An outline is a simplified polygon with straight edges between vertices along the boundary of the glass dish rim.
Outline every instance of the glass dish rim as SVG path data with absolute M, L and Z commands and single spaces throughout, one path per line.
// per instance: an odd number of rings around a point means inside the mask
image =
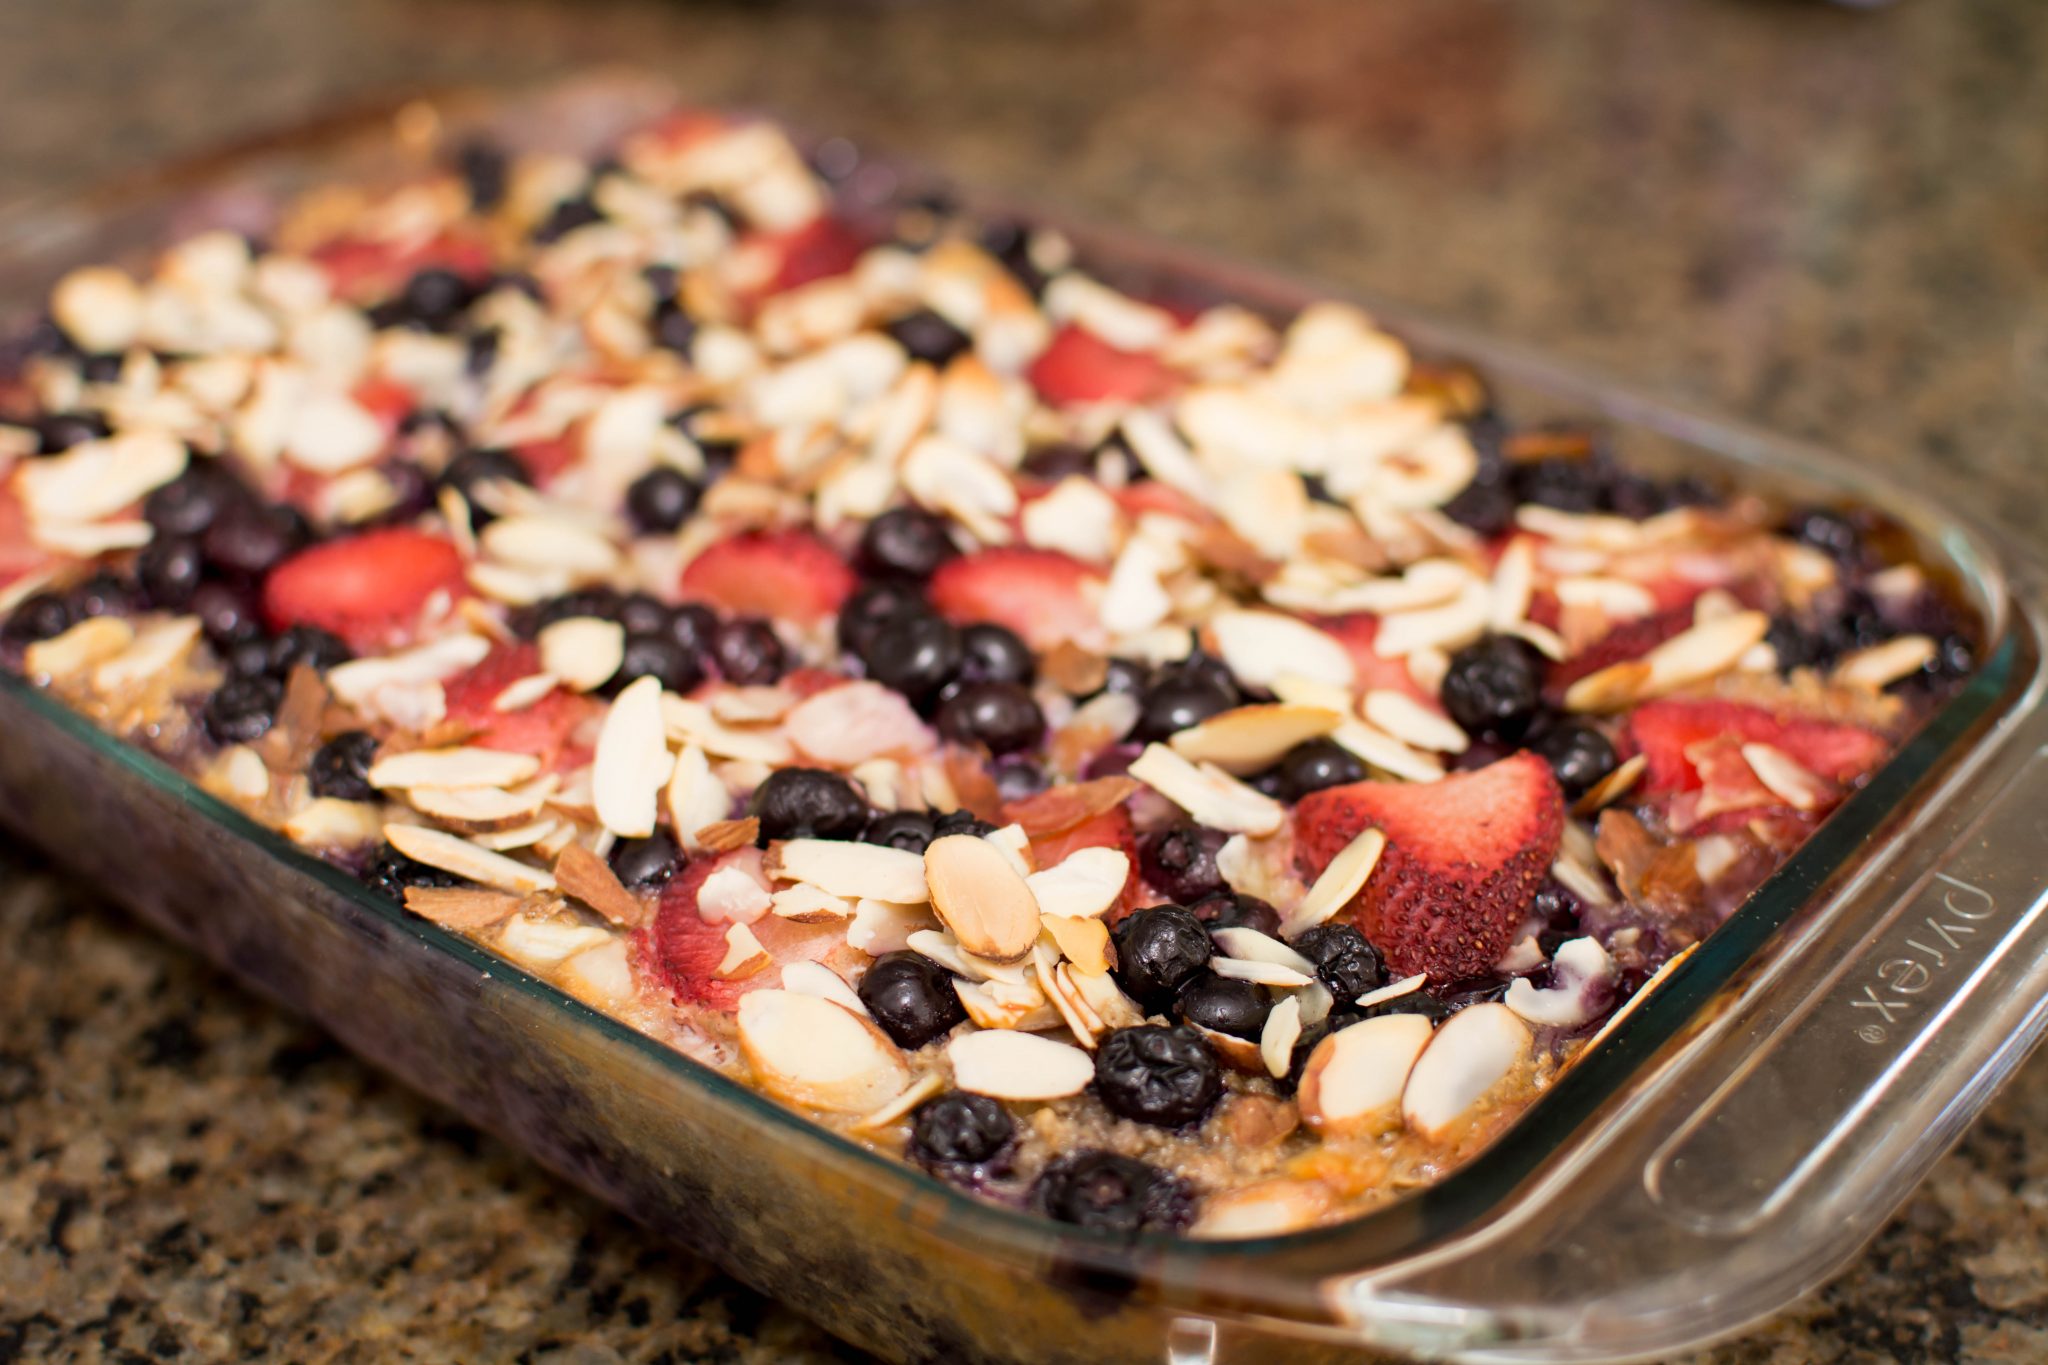
M 23 679 L 0 673 L 0 687 L 39 717 L 273 858 L 327 886 L 391 928 L 440 950 L 539 1004 L 594 1026 L 685 1086 L 701 1086 L 836 1160 L 852 1159 L 902 1187 L 904 1199 L 938 1206 L 948 1234 L 974 1237 L 978 1247 L 1117 1264 L 1226 1263 L 1301 1251 L 1335 1251 L 1358 1241 L 1358 1264 L 1386 1264 L 1455 1231 L 1495 1208 L 1551 1158 L 1742 970 L 1894 811 L 1900 798 L 1962 752 L 1958 742 L 2011 693 L 2020 648 L 2002 560 L 2003 540 L 1940 494 L 1919 497 L 1898 479 L 1857 468 L 1840 452 L 1638 391 L 1587 366 L 1561 363 L 1376 294 L 1085 221 L 1037 203 L 971 193 L 962 200 L 970 215 L 1006 211 L 1061 229 L 1090 251 L 1140 260 L 1146 273 L 1191 275 L 1219 295 L 1328 299 L 1358 303 L 1431 358 L 1470 362 L 1483 376 L 1504 375 L 1622 423 L 1660 432 L 1719 464 L 1770 470 L 1769 478 L 1822 483 L 1898 517 L 1926 544 L 1938 544 L 1983 616 L 1986 660 L 1857 793 L 1656 988 L 1629 1020 L 1450 1175 L 1379 1208 L 1330 1225 L 1264 1237 L 1214 1240 L 1147 1234 L 1132 1240 L 1058 1223 L 959 1191 L 907 1163 L 868 1148 L 578 1000 L 515 964 L 374 894 L 355 879 L 213 796 L 155 755 L 114 736 Z M 116 211 L 170 203 L 229 185 L 273 160 L 309 164 L 391 135 L 391 116 L 421 101 L 459 118 L 501 115 L 542 94 L 633 79 L 678 97 L 672 84 L 636 71 L 602 70 L 520 84 L 417 92 L 345 110 L 111 180 L 22 202 L 0 215 L 0 237 L 19 219 L 46 212 L 87 221 Z M 796 131 L 803 127 L 764 110 L 746 109 Z M 933 168 L 894 161 L 930 178 Z

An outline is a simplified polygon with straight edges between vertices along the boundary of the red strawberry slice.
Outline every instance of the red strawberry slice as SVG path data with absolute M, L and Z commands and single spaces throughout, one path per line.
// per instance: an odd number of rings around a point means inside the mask
M 413 412 L 417 405 L 417 398 L 409 387 L 390 378 L 374 377 L 360 382 L 351 392 L 351 397 L 384 427 L 387 438 L 395 436 L 403 420 Z
M 537 647 L 527 643 L 498 645 L 479 664 L 443 683 L 448 719 L 473 729 L 473 735 L 465 742 L 481 747 L 535 755 L 546 769 L 572 766 L 582 759 L 582 746 L 571 743 L 571 736 L 597 708 L 591 699 L 557 689 L 530 705 L 511 711 L 494 710 L 494 702 L 512 683 L 541 672 Z
M 1055 332 L 1049 343 L 1029 367 L 1026 376 L 1047 404 L 1062 406 L 1104 402 L 1143 403 L 1164 396 L 1178 384 L 1175 375 L 1153 354 L 1120 350 L 1076 324 L 1067 324 Z
M 818 961 L 845 944 L 844 926 L 803 924 L 768 914 L 748 926 L 772 960 L 765 968 L 737 979 L 720 978 L 715 972 L 727 954 L 729 923 L 709 923 L 698 914 L 698 893 L 714 871 L 751 860 L 758 866 L 759 852 L 749 848 L 691 860 L 664 891 L 646 944 L 654 969 L 679 1002 L 724 1011 L 736 1009 L 739 999 L 752 990 L 781 985 L 781 967 L 801 961 Z
M 1507 949 L 1557 854 L 1563 826 L 1564 797 L 1546 762 L 1525 751 L 1485 767 L 1422 784 L 1368 781 L 1316 792 L 1299 803 L 1295 811 L 1296 854 L 1304 875 L 1313 879 L 1359 832 L 1372 825 L 1384 830 L 1388 843 L 1366 887 L 1353 902 L 1352 919 L 1398 973 L 1426 972 L 1435 981 L 1455 980 L 1486 973 Z
M 1119 806 L 1052 833 L 1032 838 L 1030 846 L 1035 863 L 1040 869 L 1054 866 L 1079 849 L 1099 847 L 1119 849 L 1130 861 L 1131 872 L 1127 877 L 1119 904 L 1111 908 L 1108 918 L 1112 924 L 1144 901 L 1141 880 L 1137 873 L 1139 859 L 1133 824 L 1127 810 Z
M 571 431 L 558 436 L 521 444 L 513 448 L 512 454 L 527 471 L 536 486 L 544 488 L 559 474 L 576 462 L 580 454 L 580 440 L 575 432 Z
M 1415 681 L 1404 659 L 1384 657 L 1375 652 L 1374 643 L 1381 624 L 1377 617 L 1362 614 L 1321 620 L 1317 624 L 1345 647 L 1351 656 L 1356 674 L 1356 688 L 1361 692 L 1375 690 L 1392 690 L 1402 692 L 1435 708 L 1439 705 L 1437 698 Z
M 1100 579 L 1099 573 L 1081 561 L 1053 551 L 1006 547 L 983 551 L 948 561 L 933 575 L 928 587 L 929 600 L 940 613 L 960 624 L 990 621 L 1009 627 L 1035 649 L 1048 650 L 1065 641 L 1086 641 L 1100 637 L 1102 629 L 1097 611 L 1084 588 Z
M 264 612 L 274 630 L 297 624 L 318 626 L 341 636 L 358 653 L 377 651 L 408 639 L 424 606 L 439 592 L 456 598 L 465 592 L 463 566 L 456 548 L 444 538 L 409 528 L 396 527 L 367 532 L 307 548 L 279 565 L 267 578 L 263 590 Z
M 1703 782 L 1694 754 L 1720 738 L 1740 743 L 1766 743 L 1780 749 L 1810 771 L 1835 783 L 1851 785 L 1883 761 L 1889 747 L 1885 737 L 1861 727 L 1796 716 L 1782 716 L 1760 706 L 1720 700 L 1680 698 L 1649 702 L 1633 711 L 1624 726 L 1622 749 L 1626 757 L 1641 752 L 1649 761 L 1642 790 L 1649 795 L 1697 789 Z
M 687 565 L 680 580 L 681 595 L 731 612 L 809 624 L 833 616 L 857 582 L 854 574 L 833 550 L 808 531 L 748 532 L 711 545 Z
M 868 243 L 846 223 L 830 216 L 821 216 L 798 228 L 778 233 L 757 232 L 748 236 L 742 248 L 769 252 L 775 264 L 755 298 L 763 298 L 823 279 L 845 274 L 854 269 Z
M 25 511 L 19 501 L 5 484 L 0 484 L 0 588 L 52 563 L 55 557 L 38 547 L 30 538 Z

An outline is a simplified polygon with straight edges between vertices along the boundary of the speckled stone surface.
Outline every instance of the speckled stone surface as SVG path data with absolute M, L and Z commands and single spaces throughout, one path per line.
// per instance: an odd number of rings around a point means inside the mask
M 1854 11 L 1794 0 L 1513 5 L 1487 0 L 1186 0 L 688 6 L 605 0 L 108 0 L 76 5 L 0 0 L 0 203 L 87 182 L 342 103 L 434 81 L 514 78 L 617 59 L 666 73 L 707 100 L 761 104 L 929 159 L 973 181 L 1413 302 L 1632 379 L 1909 470 L 1937 469 L 2016 529 L 2041 526 L 2048 394 L 2048 7 L 2021 0 Z M 0 840 L 0 1359 L 757 1361 L 854 1359 L 825 1334 L 657 1241 L 422 1101 Z M 2048 1358 L 2048 1066 L 2033 1064 L 1845 1277 L 1748 1337 L 1700 1357 L 1717 1363 Z

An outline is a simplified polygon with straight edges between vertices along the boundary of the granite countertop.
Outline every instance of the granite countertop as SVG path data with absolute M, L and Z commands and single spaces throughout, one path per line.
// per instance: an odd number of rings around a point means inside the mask
M 670 4 L 520 0 L 108 0 L 89 7 L 0 0 L 0 202 L 81 183 L 342 103 L 434 81 L 515 78 L 625 57 L 711 99 L 761 104 L 952 167 L 973 181 L 1406 300 L 1899 469 L 1940 470 L 1979 506 L 2017 528 L 2040 526 L 2048 383 L 2048 9 L 2025 0 L 1859 11 L 1785 0 L 1514 6 L 1491 0 L 1040 0 L 999 8 L 965 3 Z M 0 839 L 0 940 L 10 947 L 0 1004 L 0 1358 L 753 1361 L 854 1359 L 819 1330 L 650 1237 L 336 1048 Z M 2029 1066 L 1849 1273 L 1750 1336 L 1700 1357 L 1711 1362 L 2048 1359 L 2048 1066 Z

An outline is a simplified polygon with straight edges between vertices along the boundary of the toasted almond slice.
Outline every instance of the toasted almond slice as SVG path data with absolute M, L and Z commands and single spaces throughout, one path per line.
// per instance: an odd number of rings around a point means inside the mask
M 66 555 L 81 558 L 90 558 L 114 551 L 141 547 L 150 543 L 155 531 L 147 521 L 130 519 L 79 523 L 39 522 L 31 526 L 31 537 L 39 546 Z
M 1437 1031 L 1410 1073 L 1401 1098 L 1403 1116 L 1410 1129 L 1432 1140 L 1442 1140 L 1474 1105 L 1529 1057 L 1532 1041 L 1528 1028 L 1511 1010 L 1498 1002 L 1483 1002 L 1452 1015 Z M 1415 1017 L 1398 1015 L 1381 1018 Z
M 1218 613 L 1209 623 L 1219 653 L 1239 679 L 1253 686 L 1269 686 L 1282 675 L 1292 674 L 1349 690 L 1357 677 L 1349 651 L 1331 635 L 1295 617 L 1261 610 L 1231 610 Z
M 1584 546 L 1596 549 L 1618 551 L 1638 549 L 1646 543 L 1646 536 L 1642 526 L 1625 518 L 1610 515 L 1569 513 L 1542 505 L 1524 503 L 1516 509 L 1515 520 L 1521 528 L 1549 540 L 1572 546 Z
M 934 930 L 937 923 L 927 904 L 907 905 L 864 898 L 857 902 L 853 916 L 847 925 L 846 936 L 848 945 L 872 956 L 908 948 L 911 934 Z
M 13 485 L 32 522 L 75 524 L 102 520 L 137 502 L 184 471 L 190 457 L 185 443 L 164 430 L 138 429 L 74 445 L 65 452 L 21 464 L 14 473 Z
M 316 798 L 287 819 L 283 827 L 288 837 L 300 846 L 331 849 L 355 847 L 372 842 L 381 836 L 382 813 L 376 803 L 347 801 L 334 798 Z
M 404 904 L 407 909 L 444 927 L 461 931 L 475 931 L 491 927 L 506 921 L 520 909 L 522 897 L 507 892 L 468 888 L 408 887 L 404 893 Z
M 711 696 L 709 704 L 715 718 L 729 725 L 756 725 L 770 723 L 782 719 L 799 699 L 794 692 L 779 686 L 751 685 L 723 688 Z
M 720 722 L 706 704 L 671 694 L 661 697 L 661 720 L 668 736 L 673 741 L 699 744 L 711 757 L 756 762 L 772 768 L 787 766 L 795 758 L 789 740 L 776 729 L 761 726 L 733 727 Z
M 1090 918 L 1073 918 L 1046 913 L 1041 920 L 1042 927 L 1064 956 L 1084 973 L 1100 973 L 1108 971 L 1110 966 L 1109 931 L 1103 920 Z
M 781 981 L 783 989 L 828 1000 L 864 1018 L 871 1016 L 869 1011 L 856 992 L 837 972 L 817 961 L 800 960 L 785 964 L 782 969 Z
M 1413 749 L 1392 736 L 1362 721 L 1348 721 L 1332 732 L 1331 738 L 1372 766 L 1409 781 L 1426 782 L 1441 779 L 1444 771 L 1440 762 L 1432 756 Z
M 868 1021 L 830 1000 L 789 990 L 760 989 L 742 996 L 737 1013 L 737 1033 L 742 1053 L 767 1090 L 783 1099 L 835 1113 L 870 1113 L 896 1097 L 910 1084 L 910 1071 L 898 1050 Z
M 562 850 L 555 863 L 554 870 L 559 889 L 588 906 L 613 924 L 625 927 L 636 927 L 647 919 L 647 907 L 625 888 L 606 860 L 579 844 L 571 843 Z
M 1270 684 L 1271 690 L 1284 703 L 1314 707 L 1343 713 L 1348 712 L 1353 702 L 1349 687 L 1313 678 L 1292 671 L 1283 673 Z
M 1464 752 L 1469 746 L 1469 739 L 1463 730 L 1445 715 L 1426 706 L 1406 693 L 1391 689 L 1373 689 L 1365 694 L 1361 708 L 1364 721 L 1415 749 L 1455 754 Z
M 839 897 L 913 903 L 926 899 L 927 863 L 916 854 L 887 846 L 837 840 L 807 838 L 787 840 L 777 845 L 771 874 L 780 879 L 807 883 Z
M 134 644 L 135 630 L 128 621 L 116 616 L 95 616 L 79 622 L 56 636 L 29 644 L 23 655 L 24 670 L 31 677 L 68 679 L 117 658 Z
M 1125 415 L 1121 424 L 1122 432 L 1132 452 L 1153 478 L 1186 494 L 1204 506 L 1210 505 L 1214 492 L 1211 482 L 1186 445 L 1161 415 L 1148 409 L 1136 409 Z
M 1128 774 L 1148 785 L 1203 824 L 1226 831 L 1262 836 L 1276 832 L 1286 820 L 1286 808 L 1212 765 L 1194 765 L 1165 745 L 1152 743 L 1129 765 Z
M 1215 931 L 1211 936 L 1215 943 L 1230 958 L 1274 964 L 1287 968 L 1296 973 L 1312 977 L 1316 974 L 1316 967 L 1311 960 L 1280 940 L 1245 926 L 1233 926 Z
M 1030 959 L 1034 979 L 1044 997 L 1054 1008 L 1070 1032 L 1083 1047 L 1092 1051 L 1098 1029 L 1092 1015 L 1073 993 L 1070 980 L 1059 972 L 1058 953 L 1044 936 L 1033 947 Z
M 1573 806 L 1573 814 L 1583 817 L 1591 815 L 1611 804 L 1635 786 L 1647 769 L 1648 760 L 1645 754 L 1636 754 L 1623 762 L 1581 796 Z
M 1118 849 L 1093 847 L 1076 850 L 1056 866 L 1033 873 L 1025 879 L 1041 912 L 1050 917 L 1096 918 L 1104 914 L 1121 897 L 1131 872 L 1129 857 Z
M 466 788 L 503 788 L 524 781 L 539 771 L 539 760 L 532 755 L 473 747 L 459 746 L 451 748 L 414 750 L 379 758 L 366 773 L 371 786 L 381 789 L 430 787 L 444 790 Z
M 1531 544 L 1526 538 L 1516 537 L 1510 541 L 1496 562 L 1490 588 L 1489 624 L 1498 631 L 1526 618 L 1533 595 L 1534 575 L 1534 557 Z
M 1301 1035 L 1303 1026 L 1301 1001 L 1297 996 L 1290 995 L 1274 1006 L 1262 1028 L 1259 1043 L 1260 1058 L 1268 1074 L 1276 1078 L 1285 1077 L 1290 1069 L 1293 1050 Z
M 983 836 L 986 841 L 1003 853 L 1020 875 L 1027 878 L 1037 870 L 1031 853 L 1029 837 L 1019 824 L 1013 822 L 996 829 Z
M 608 682 L 618 671 L 624 658 L 625 630 L 618 622 L 592 617 L 572 617 L 556 621 L 541 629 L 536 638 L 542 668 L 574 691 L 588 692 Z
M 547 971 L 578 954 L 609 943 L 613 938 L 611 931 L 598 926 L 575 923 L 561 918 L 532 918 L 530 912 L 509 917 L 497 935 L 496 944 L 498 951 L 518 964 L 537 971 Z
M 1028 1033 L 1001 1030 L 966 1033 L 954 1037 L 945 1048 L 959 1089 L 996 1098 L 1023 1101 L 1044 1101 L 1077 1094 L 1094 1079 L 1094 1062 L 1087 1052 L 1077 1047 Z
M 698 892 L 697 905 L 699 916 L 709 922 L 754 922 L 772 910 L 772 900 L 769 890 L 747 866 L 740 864 L 719 867 L 706 878 Z
M 633 681 L 615 698 L 599 733 L 592 766 L 592 801 L 603 827 L 622 837 L 645 837 L 654 831 L 657 815 L 657 795 L 672 776 L 673 761 L 665 745 L 662 711 L 663 692 L 659 678 L 644 676 Z
M 1561 576 L 1553 586 L 1561 605 L 1596 608 L 1610 620 L 1616 621 L 1648 615 L 1656 609 L 1655 597 L 1645 588 L 1630 580 L 1599 575 Z
M 1562 1028 L 1578 1028 L 1590 1022 L 1598 1014 L 1594 1006 L 1600 998 L 1589 986 L 1612 978 L 1615 969 L 1611 957 L 1595 938 L 1583 937 L 1567 941 L 1558 948 L 1553 963 L 1554 982 L 1549 988 L 1537 989 L 1526 976 L 1512 981 L 1502 1003 L 1529 1024 Z
M 1283 989 L 1297 988 L 1309 984 L 1314 977 L 1277 963 L 1221 957 L 1211 959 L 1210 968 L 1218 975 Z
M 1753 742 L 1741 745 L 1741 754 L 1761 783 L 1797 810 L 1812 810 L 1824 803 L 1832 793 L 1830 786 L 1787 753 L 1769 744 Z
M 480 662 L 491 651 L 491 641 L 483 635 L 464 633 L 445 636 L 401 653 L 381 657 L 352 660 L 329 669 L 327 684 L 338 700 L 357 706 L 364 705 L 382 689 L 396 685 L 436 683 Z
M 1276 703 L 1241 706 L 1218 714 L 1172 735 L 1169 742 L 1174 751 L 1192 761 L 1208 761 L 1234 775 L 1256 772 L 1271 765 L 1299 743 L 1330 733 L 1344 718 L 1341 712 L 1318 707 Z
M 719 821 L 699 827 L 691 834 L 686 842 L 695 844 L 699 850 L 712 853 L 728 851 L 757 843 L 759 835 L 759 821 L 757 817 L 749 817 Z
M 1035 983 L 1026 988 L 1002 981 L 981 983 L 956 980 L 951 984 L 969 1019 L 981 1029 L 1034 1031 L 1062 1026 L 1062 1017 Z
M 725 821 L 732 807 L 732 797 L 723 783 L 711 771 L 709 760 L 701 746 L 687 743 L 678 755 L 664 797 L 673 828 L 678 832 L 687 851 L 694 853 L 706 851 L 709 847 L 704 838 L 704 831 Z M 751 836 L 743 842 L 753 842 Z
M 261 756 L 247 745 L 236 745 L 220 752 L 202 782 L 206 789 L 217 794 L 244 801 L 260 801 L 270 793 L 271 777 Z
M 1574 712 L 1614 711 L 1711 678 L 1734 667 L 1746 651 L 1763 639 L 1770 625 L 1766 612 L 1746 611 L 1693 626 L 1652 649 L 1640 658 L 1615 664 L 1578 680 L 1566 692 L 1565 707 Z
M 1306 897 L 1285 916 L 1282 928 L 1285 935 L 1292 937 L 1329 920 L 1353 899 L 1366 884 L 1386 846 L 1385 833 L 1375 828 L 1368 828 L 1352 839 L 1330 862 L 1312 885 Z
M 1923 669 L 1936 655 L 1935 643 L 1925 635 L 1904 635 L 1848 655 L 1837 664 L 1830 675 L 1834 683 L 1880 690 Z
M 383 831 L 385 839 L 403 855 L 488 887 L 520 893 L 554 889 L 556 883 L 552 874 L 499 854 L 453 834 L 406 824 L 386 823 Z
M 1560 856 L 1552 863 L 1552 876 L 1583 901 L 1595 906 L 1613 905 L 1614 897 L 1602 877 L 1581 860 L 1567 853 Z
M 501 852 L 537 845 L 564 827 L 565 823 L 551 816 L 534 822 L 503 831 L 482 833 L 471 837 L 480 847 Z
M 854 903 L 808 883 L 799 883 L 774 892 L 770 897 L 772 913 L 782 918 L 805 923 L 820 923 L 841 921 L 850 918 L 854 911 Z
M 855 1132 L 872 1132 L 887 1128 L 897 1123 L 925 1101 L 947 1088 L 946 1078 L 941 1071 L 931 1071 L 922 1075 L 896 1097 L 872 1112 L 853 1122 L 850 1127 Z
M 1484 582 L 1470 582 L 1451 603 L 1441 606 L 1385 615 L 1373 642 L 1373 652 L 1385 658 L 1403 657 L 1422 648 L 1455 649 L 1477 638 L 1488 626 L 1492 608 L 1492 593 Z
M 1355 1002 L 1366 1009 L 1389 1000 L 1397 999 L 1421 989 L 1427 983 L 1427 974 L 1416 973 L 1364 994 Z
M 542 791 L 507 791 L 492 787 L 442 787 L 424 785 L 405 788 L 407 801 L 415 809 L 441 823 L 465 833 L 487 832 L 510 828 L 532 821 L 541 811 L 547 794 Z
M 724 936 L 727 951 L 712 974 L 717 978 L 729 980 L 750 976 L 766 968 L 773 960 L 746 923 L 733 921 L 728 927 Z
M 578 575 L 607 574 L 617 565 L 618 551 L 607 537 L 563 517 L 514 515 L 494 519 L 479 535 L 482 548 L 491 558 L 524 570 L 565 572 Z
M 1402 1098 L 1413 1069 L 1431 1041 L 1433 1025 L 1421 1014 L 1394 1014 L 1370 1018 L 1327 1035 L 1309 1055 L 1297 1092 L 1297 1103 L 1305 1126 L 1327 1136 L 1374 1133 L 1399 1125 Z
M 553 674 L 543 672 L 518 679 L 508 685 L 492 699 L 491 710 L 501 714 L 513 713 L 532 706 L 554 691 L 559 681 Z
M 635 992 L 635 983 L 626 940 L 616 936 L 609 941 L 574 954 L 563 962 L 556 975 L 557 983 L 576 997 L 613 1015 L 631 1003 Z
M 59 279 L 50 296 L 50 313 L 67 337 L 88 353 L 111 354 L 125 352 L 141 333 L 146 313 L 146 294 L 133 278 L 115 267 L 94 265 L 74 269 Z
M 1317 1182 L 1292 1179 L 1275 1179 L 1209 1196 L 1203 1203 L 1201 1214 L 1187 1235 L 1208 1240 L 1269 1237 L 1312 1227 L 1331 1211 L 1334 1202 L 1327 1187 Z
M 924 873 L 934 911 L 968 953 L 1000 963 L 1019 961 L 1027 955 L 1038 936 L 1039 909 L 1027 882 L 1001 850 L 972 835 L 948 835 L 933 841 L 924 854 Z M 916 899 L 907 895 L 887 895 L 880 898 L 903 901 Z

